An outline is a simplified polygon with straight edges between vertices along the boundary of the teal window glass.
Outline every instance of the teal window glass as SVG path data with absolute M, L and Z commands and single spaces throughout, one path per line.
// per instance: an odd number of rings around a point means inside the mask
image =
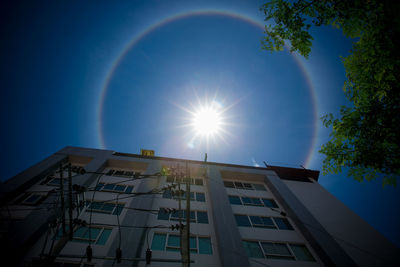
M 197 213 L 197 223 L 202 223 L 207 224 L 209 223 L 208 218 L 207 212 L 199 211 Z
M 249 227 L 251 227 L 250 220 L 249 222 L 248 216 L 244 215 L 235 215 L 236 222 L 238 226 Z
M 113 190 L 115 186 L 114 184 L 107 184 L 104 186 L 104 190 Z
M 86 235 L 85 234 L 88 230 L 88 228 L 86 227 L 79 227 L 73 234 L 73 238 L 82 238 Z
M 281 243 L 263 242 L 261 243 L 267 258 L 279 259 L 283 259 L 294 260 L 293 256 L 290 252 L 286 244 Z
M 158 215 L 157 219 L 160 220 L 169 220 L 169 218 L 170 214 L 166 212 L 165 211 L 164 209 L 160 209 L 158 213 Z
M 247 197 L 243 197 L 241 198 L 244 205 L 253 205 L 253 202 L 251 198 Z
M 235 205 L 242 205 L 240 198 L 237 196 L 229 196 L 229 198 L 230 204 Z
M 248 190 L 253 190 L 253 188 L 251 184 L 247 183 L 243 183 L 244 188 Z
M 250 218 L 250 220 L 254 227 L 255 226 L 262 226 L 263 224 L 261 217 L 257 216 L 249 216 Z
M 197 253 L 197 242 L 196 237 L 190 237 L 190 252 L 193 253 Z
M 125 192 L 126 193 L 131 193 L 134 187 L 132 186 L 127 186 Z
M 113 215 L 120 215 L 123 209 L 124 205 L 125 204 L 118 204 L 118 206 L 117 204 L 113 213 Z
M 104 184 L 105 183 L 98 183 L 95 189 L 97 191 L 99 191 L 103 188 Z
M 200 237 L 198 238 L 199 242 L 199 253 L 202 254 L 206 254 L 211 255 L 212 253 L 211 239 L 208 237 Z
M 274 208 L 278 208 L 278 206 L 274 200 L 272 199 L 262 199 L 264 203 L 265 206 L 267 207 Z
M 184 218 L 184 214 L 182 210 L 177 210 L 177 211 L 171 214 L 171 220 L 179 220 L 179 218 L 183 218 L 182 219 Z
M 170 251 L 179 251 L 180 249 L 180 236 L 176 235 L 170 235 L 168 236 L 167 249 L 165 250 Z
M 153 250 L 164 250 L 165 245 L 166 241 L 166 234 L 162 234 L 156 233 L 153 236 L 153 238 L 151 248 Z
M 284 230 L 294 230 L 292 226 L 289 221 L 285 218 L 274 218 L 274 220 L 277 225 L 279 229 Z
M 102 202 L 92 202 L 89 207 L 89 212 L 92 208 L 95 212 L 95 210 L 101 210 L 102 204 Z
M 99 238 L 96 243 L 98 245 L 105 245 L 112 231 L 111 229 L 104 229 L 101 234 Z
M 115 191 L 124 192 L 126 187 L 127 186 L 121 185 L 115 185 L 114 189 Z
M 256 190 L 262 191 L 266 191 L 266 189 L 264 185 L 260 184 L 253 184 L 253 186 L 255 189 Z
M 172 197 L 171 191 L 169 190 L 165 190 L 163 193 L 163 198 L 167 198 L 171 199 Z
M 305 245 L 291 244 L 290 245 L 290 246 L 292 250 L 295 255 L 296 259 L 300 261 L 315 261 L 314 257 L 312 255 Z
M 252 204 L 255 205 L 259 206 L 263 206 L 263 204 L 259 198 L 251 198 Z
M 242 243 L 248 257 L 253 258 L 264 258 L 263 252 L 262 251 L 258 242 L 246 241 L 242 241 Z
M 195 211 L 190 211 L 190 220 L 194 222 L 195 222 L 196 218 L 195 213 Z M 187 214 L 186 210 L 184 211 L 183 212 L 183 218 L 186 219 L 186 214 Z
M 270 228 L 276 228 L 276 227 L 271 218 L 269 217 L 261 217 L 263 223 L 263 227 Z
M 196 201 L 203 202 L 205 202 L 205 194 L 200 192 L 197 192 L 196 195 Z
M 111 203 L 104 203 L 103 207 L 102 208 L 103 211 L 110 213 L 114 210 L 115 206 L 115 204 Z

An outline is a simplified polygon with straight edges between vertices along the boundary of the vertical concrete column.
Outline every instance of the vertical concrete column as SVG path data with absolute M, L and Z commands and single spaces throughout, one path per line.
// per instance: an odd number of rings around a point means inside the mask
M 298 228 L 322 261 L 327 266 L 357 266 L 350 256 L 344 251 L 336 241 L 323 227 L 301 202 L 292 192 L 288 187 L 272 170 L 265 179 L 265 182 L 274 195 L 283 206 L 288 215 L 295 223 Z
M 207 182 L 208 189 L 211 201 L 212 211 L 218 248 L 220 254 L 221 266 L 230 267 L 243 267 L 250 266 L 246 253 L 242 245 L 242 241 L 226 191 L 220 172 L 219 168 L 212 165 L 208 165 L 208 176 L 209 178 Z

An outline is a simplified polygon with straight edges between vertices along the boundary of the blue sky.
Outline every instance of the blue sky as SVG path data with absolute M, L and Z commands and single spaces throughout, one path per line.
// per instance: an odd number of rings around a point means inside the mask
M 263 23 L 263 15 L 258 9 L 262 1 L 121 1 L 114 5 L 104 2 L 88 3 L 32 3 L 28 1 L 4 4 L 0 12 L 1 51 L 0 55 L 1 121 L 3 126 L 1 142 L 2 182 L 67 145 L 109 149 L 122 152 L 139 153 L 141 148 L 155 149 L 156 155 L 202 160 L 207 151 L 209 161 L 249 165 L 268 163 L 274 165 L 297 167 L 307 164 L 308 168 L 321 170 L 323 156 L 318 153 L 319 147 L 329 139 L 329 132 L 317 118 L 329 112 L 337 113 L 341 105 L 347 104 L 342 91 L 345 73 L 339 57 L 348 55 L 352 43 L 339 31 L 328 27 L 313 29 L 314 38 L 313 49 L 308 61 L 287 52 L 271 53 L 261 49 L 262 29 L 254 23 Z M 400 220 L 394 208 L 400 203 L 399 188 L 382 188 L 381 181 L 360 184 L 343 174 L 320 176 L 320 182 L 325 188 L 400 247 Z M 208 142 L 199 138 L 193 140 L 193 131 L 187 125 L 191 118 L 189 111 L 214 99 L 224 110 L 224 133 Z M 215 11 L 175 19 L 158 27 L 150 28 L 167 18 L 200 10 Z M 112 68 L 123 51 L 137 36 L 142 36 L 124 55 L 111 73 Z M 107 84 L 104 102 L 99 117 L 102 89 Z

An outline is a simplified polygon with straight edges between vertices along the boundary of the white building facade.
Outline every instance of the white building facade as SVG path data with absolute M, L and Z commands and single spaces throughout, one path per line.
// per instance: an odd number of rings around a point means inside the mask
M 67 147 L 2 184 L 1 189 L 1 233 L 3 258 L 11 259 L 9 266 L 105 266 L 146 266 L 146 251 L 151 249 L 151 261 L 149 266 L 182 266 L 181 244 L 184 233 L 174 228 L 182 224 L 188 229 L 186 218 L 190 221 L 190 266 L 388 266 L 400 266 L 399 249 L 318 184 L 319 171 L 272 166 L 264 168 L 122 153 L 107 150 Z M 190 178 L 190 213 L 187 212 L 187 194 L 179 195 L 179 188 L 186 190 L 186 178 Z

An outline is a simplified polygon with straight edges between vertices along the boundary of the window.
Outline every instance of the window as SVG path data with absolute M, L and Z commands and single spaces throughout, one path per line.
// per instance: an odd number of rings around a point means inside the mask
M 203 211 L 205 212 L 201 211 L 197 211 L 197 222 L 200 223 L 207 224 L 209 223 L 208 218 L 207 212 Z
M 284 218 L 280 218 L 277 217 L 273 218 L 276 224 L 280 230 L 294 230 L 292 226 L 289 222 L 288 219 Z
M 262 200 L 264 204 L 266 207 L 275 208 L 279 208 L 275 201 L 272 199 L 265 199 L 263 198 Z
M 186 214 L 187 214 L 185 210 L 178 210 L 172 213 L 170 213 L 166 212 L 164 208 L 160 208 L 157 219 L 160 220 L 165 220 L 178 221 L 180 217 L 183 221 L 186 220 Z M 206 211 L 190 211 L 190 220 L 195 223 L 200 223 L 207 224 L 209 223 L 208 219 L 208 215 Z
M 297 260 L 302 261 L 315 261 L 314 257 L 312 255 L 305 245 L 297 244 L 289 244 L 289 245 L 293 252 Z
M 242 203 L 239 197 L 237 196 L 228 196 L 229 198 L 230 203 L 233 205 L 242 205 Z
M 235 215 L 236 222 L 238 226 L 248 227 L 252 227 L 251 226 L 249 219 L 247 215 Z
M 60 182 L 61 178 L 55 178 L 51 179 L 48 183 L 47 181 L 47 185 L 52 186 L 60 186 Z M 64 185 L 67 184 L 68 180 L 67 182 L 67 179 L 63 179 L 63 183 Z
M 232 188 L 250 190 L 267 191 L 266 187 L 262 184 L 258 184 L 244 183 L 237 181 L 224 181 L 224 186 L 228 188 Z
M 95 226 L 90 227 L 91 241 L 92 244 L 101 245 L 105 245 L 112 231 L 112 229 L 111 228 L 107 228 Z M 80 227 L 74 231 L 73 236 L 73 242 L 88 243 L 89 243 L 89 227 L 84 227 L 82 226 Z M 62 229 L 59 229 L 58 233 L 57 234 L 57 239 L 60 239 L 62 236 Z M 68 225 L 66 228 L 67 232 L 68 230 Z
M 288 244 L 283 243 L 263 242 L 261 242 L 262 247 L 264 251 L 265 256 L 268 258 L 276 259 L 280 259 L 295 260 L 294 256 L 291 253 L 287 245 Z
M 119 184 L 115 184 L 111 183 L 110 184 L 102 183 L 98 183 L 98 184 L 95 189 L 97 191 L 105 191 L 114 192 L 127 193 L 131 193 L 133 189 L 133 186 Z
M 175 234 L 163 233 L 154 233 L 151 248 L 152 250 L 167 251 L 180 252 L 180 236 Z M 205 254 L 212 255 L 212 248 L 211 241 L 210 237 L 190 236 L 190 252 L 193 254 Z
M 205 202 L 205 193 L 197 192 L 196 193 L 196 201 L 203 202 Z
M 228 188 L 235 188 L 234 183 L 230 181 L 224 181 L 224 186 Z
M 28 205 L 37 205 L 42 199 L 43 201 L 44 195 L 34 194 L 28 194 L 28 196 L 24 199 L 22 200 L 21 204 Z
M 263 252 L 262 251 L 258 242 L 248 241 L 243 240 L 243 245 L 245 249 L 247 256 L 251 258 L 264 258 Z
M 198 185 L 203 186 L 203 180 L 201 179 L 195 179 L 195 185 Z
M 173 183 L 175 182 L 176 183 L 186 184 L 186 179 L 184 178 L 175 177 L 171 176 L 169 176 L 166 178 L 166 182 Z M 197 185 L 202 186 L 204 185 L 203 180 L 204 179 L 198 178 L 188 178 L 191 180 L 189 180 L 191 185 Z
M 267 217 L 253 216 L 249 216 L 253 227 L 258 227 L 267 228 L 276 229 L 276 227 L 271 218 Z
M 263 206 L 263 205 L 259 198 L 242 197 L 243 206 L 244 205 L 250 205 L 259 206 Z
M 103 213 L 115 215 L 120 215 L 123 209 L 124 205 L 123 203 L 117 203 L 119 204 L 107 202 L 100 202 L 96 201 L 96 202 L 89 203 L 91 202 L 87 202 L 87 206 L 88 206 L 86 210 L 88 212 Z
M 262 191 L 266 191 L 266 189 L 264 185 L 260 184 L 253 184 L 253 188 L 254 186 L 255 190 Z
M 205 202 L 205 193 L 201 192 L 190 192 L 190 199 L 193 201 Z M 179 197 L 177 196 L 172 197 L 172 193 L 171 190 L 165 190 L 163 193 L 163 198 L 167 198 L 171 199 L 173 197 L 174 199 L 179 199 Z M 185 192 L 181 199 L 184 200 L 186 199 L 186 192 Z
M 116 176 L 123 177 L 134 178 L 136 173 L 133 171 L 128 171 L 118 170 L 110 169 L 107 173 L 106 175 L 111 176 Z M 137 174 L 139 174 L 138 172 Z

